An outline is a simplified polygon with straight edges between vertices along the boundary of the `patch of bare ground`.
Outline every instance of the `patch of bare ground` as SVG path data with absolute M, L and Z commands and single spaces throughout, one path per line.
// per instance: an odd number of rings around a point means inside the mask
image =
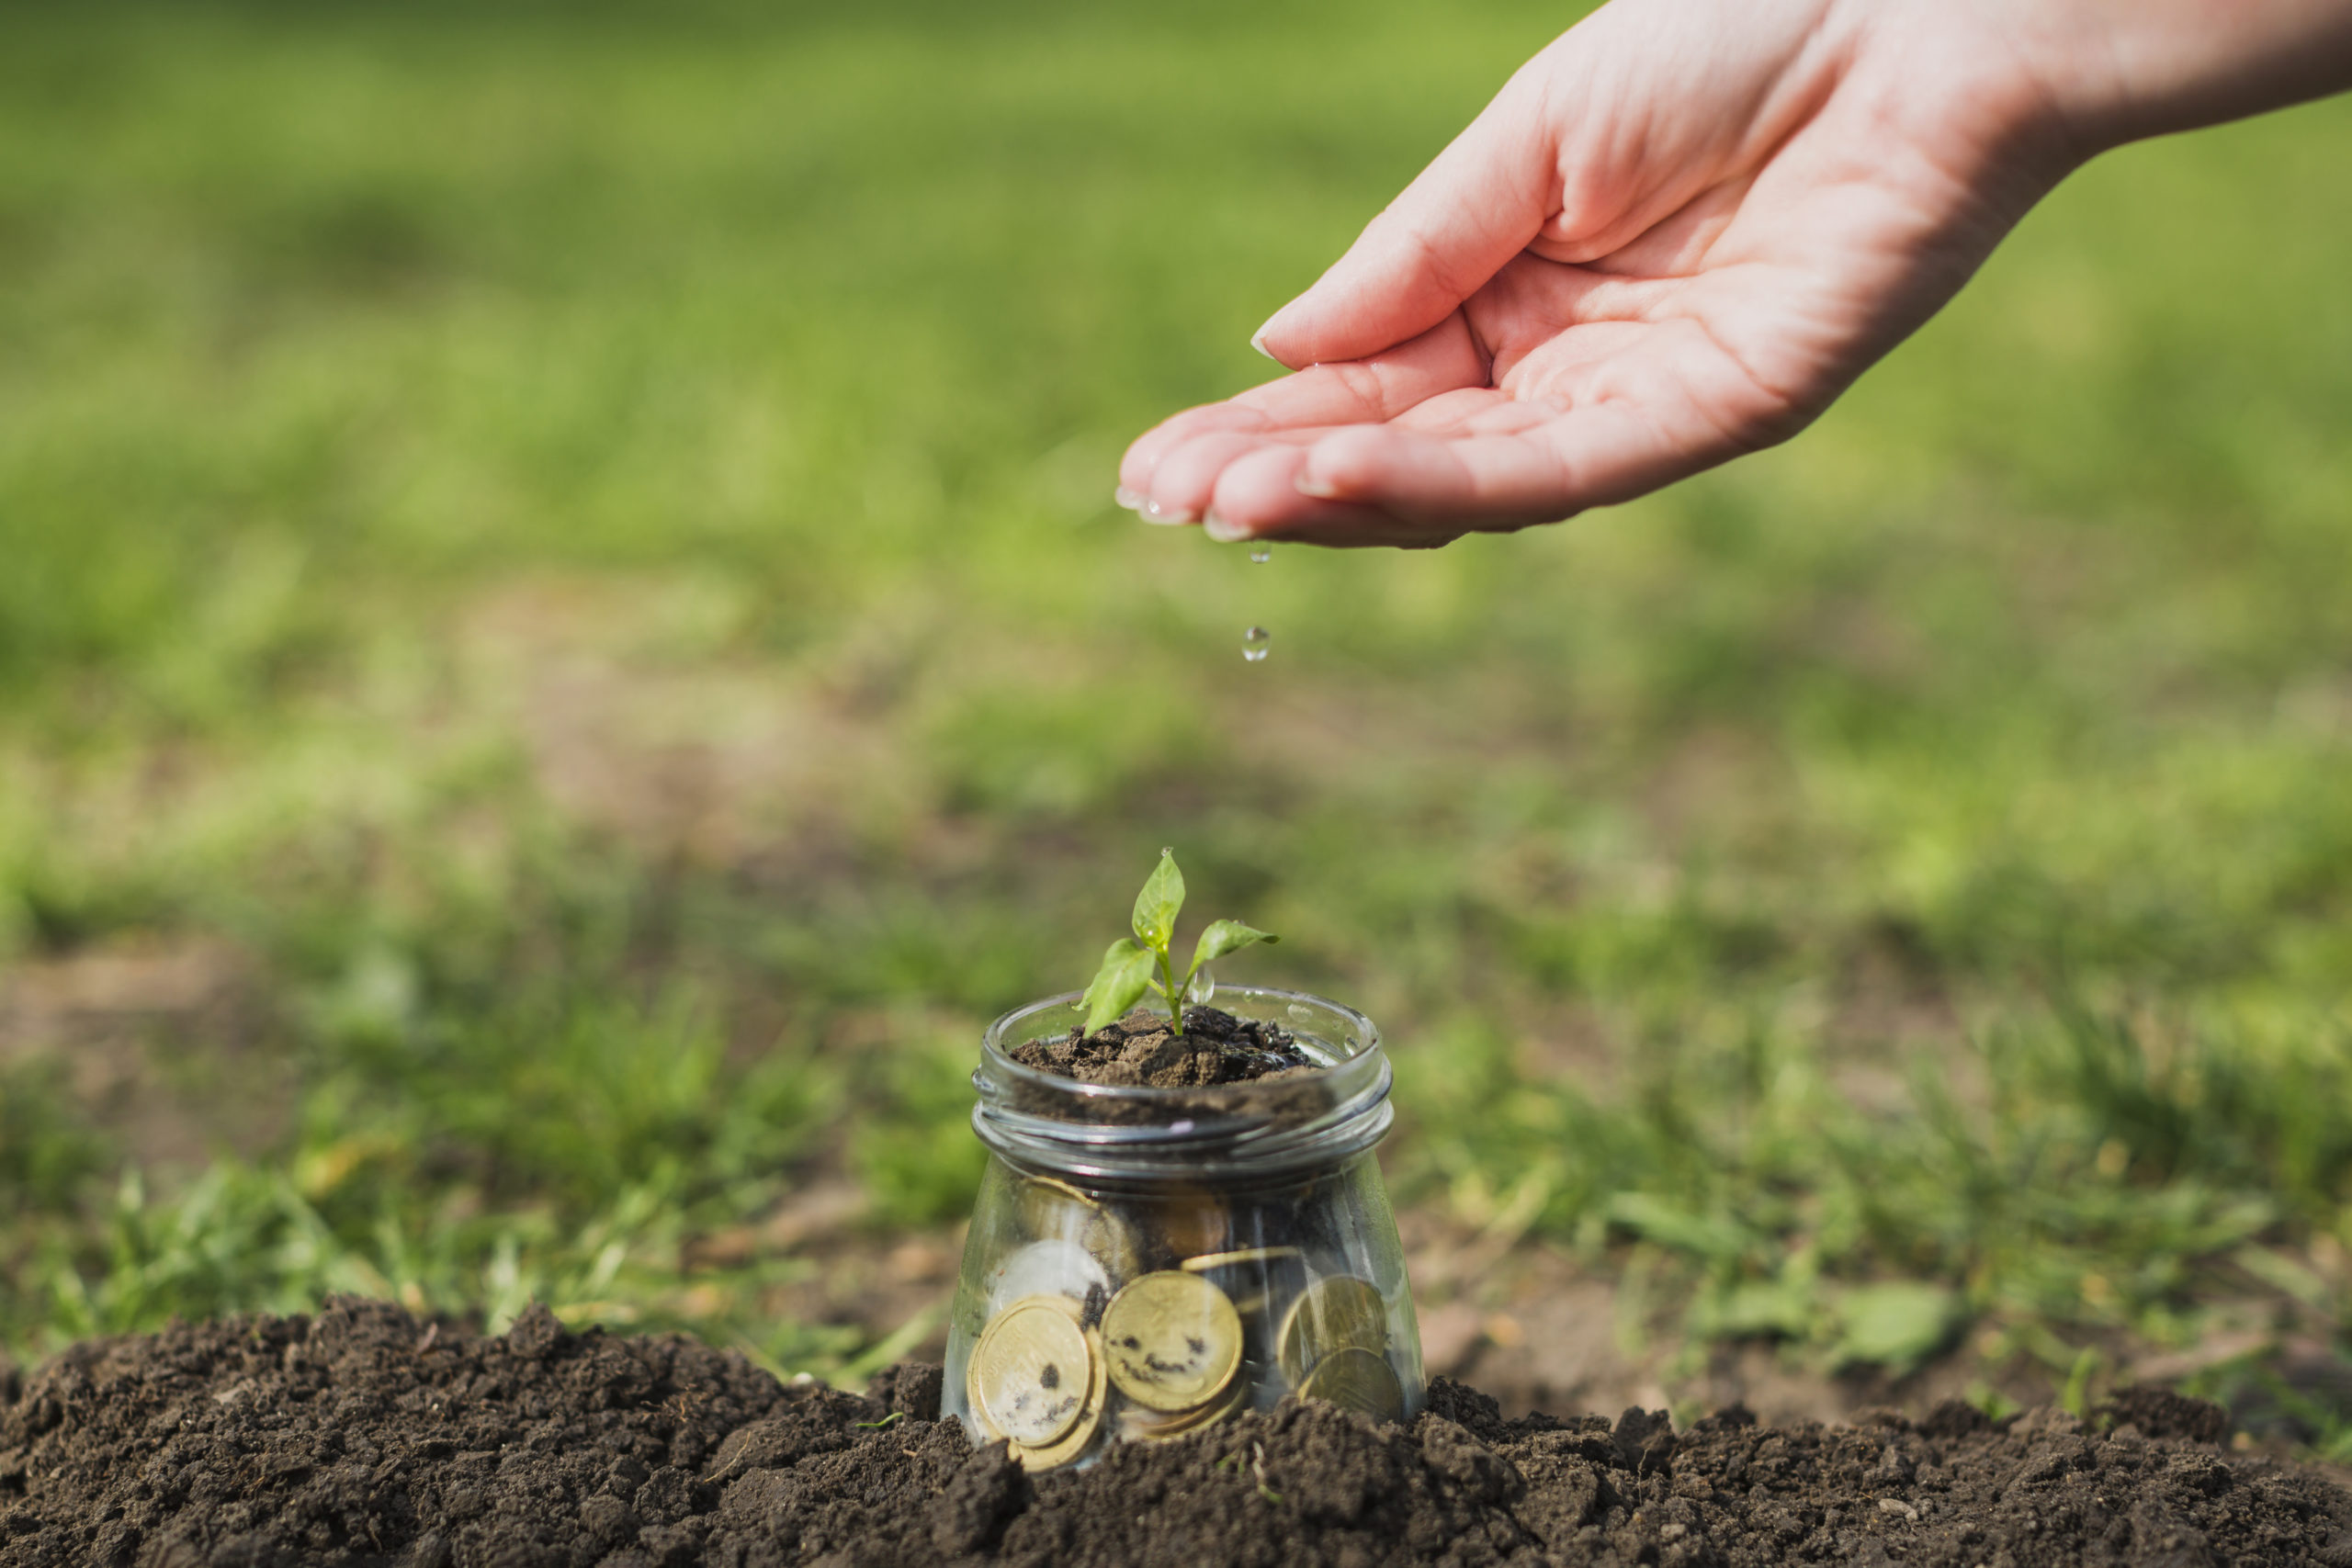
M 123 937 L 64 953 L 27 957 L 0 968 L 0 1066 L 56 1067 L 82 1113 L 120 1145 L 158 1166 L 193 1166 L 222 1149 L 249 1155 L 278 1138 L 291 1108 L 291 1093 L 265 987 L 254 963 L 232 945 L 201 935 Z

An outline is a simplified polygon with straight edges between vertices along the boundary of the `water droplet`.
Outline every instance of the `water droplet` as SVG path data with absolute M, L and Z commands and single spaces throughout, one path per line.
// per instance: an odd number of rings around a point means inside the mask
M 1185 999 L 1188 1005 L 1204 1005 L 1212 999 L 1216 992 L 1216 983 L 1212 973 L 1204 967 L 1192 980 L 1185 992 Z
M 1266 564 L 1271 560 L 1272 551 L 1270 547 L 1261 546 L 1253 548 L 1250 553 L 1250 559 L 1256 564 Z
M 1243 655 L 1246 661 L 1256 662 L 1263 660 L 1268 656 L 1271 634 L 1262 626 L 1251 626 L 1244 633 L 1243 647 Z

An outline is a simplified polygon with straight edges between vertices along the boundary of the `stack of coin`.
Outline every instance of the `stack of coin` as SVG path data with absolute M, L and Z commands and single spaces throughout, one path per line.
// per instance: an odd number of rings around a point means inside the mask
M 1100 1332 L 1110 1383 L 1132 1406 L 1120 1417 L 1125 1435 L 1153 1438 L 1173 1437 L 1221 1420 L 1247 1403 L 1250 1381 L 1242 1376 L 1244 1339 L 1241 1319 L 1225 1292 L 1197 1273 L 1166 1269 L 1142 1275 L 1125 1285 L 1104 1308 Z
M 1061 1294 L 1039 1294 L 1018 1299 L 996 1314 L 975 1345 L 967 1375 L 967 1404 L 987 1438 L 1008 1439 L 1014 1456 L 1032 1471 L 1053 1469 L 1081 1455 L 1101 1428 L 1105 1402 L 1105 1362 L 1099 1331 L 1081 1325 L 1076 1304 Z
M 1034 1472 L 1068 1463 L 1089 1453 L 1106 1431 L 1124 1438 L 1166 1439 L 1218 1423 L 1285 1388 L 1392 1422 L 1404 1416 L 1405 1393 L 1388 1356 L 1388 1309 L 1377 1287 L 1351 1274 L 1316 1275 L 1310 1258 L 1325 1252 L 1293 1193 L 1240 1206 L 1208 1184 L 1184 1184 L 1146 1197 L 1088 1192 L 1054 1177 L 1024 1176 L 1015 1183 L 1012 1219 L 1021 1243 L 1001 1256 L 986 1285 L 989 1316 L 972 1351 L 965 1382 L 973 1422 Z
M 1341 1275 L 1317 1278 L 1294 1300 L 1277 1337 L 1277 1361 L 1286 1381 L 1303 1397 L 1322 1399 L 1387 1422 L 1404 1418 L 1404 1390 L 1386 1357 L 1388 1335 L 1386 1307 L 1376 1287 L 1360 1278 Z

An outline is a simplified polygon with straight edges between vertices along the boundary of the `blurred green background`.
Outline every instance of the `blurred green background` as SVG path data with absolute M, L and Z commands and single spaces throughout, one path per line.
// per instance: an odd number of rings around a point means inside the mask
M 536 1293 L 580 1321 L 687 1325 L 792 1368 L 851 1376 L 928 1336 L 935 1317 L 806 1309 L 811 1277 L 954 1225 L 976 1175 L 965 1075 L 987 1016 L 1083 980 L 1160 844 L 1179 847 L 1202 913 L 1242 915 L 1286 940 L 1230 967 L 1354 1000 L 1396 1042 L 1403 1122 L 1387 1166 L 1408 1211 L 1491 1258 L 1546 1246 L 1621 1286 L 1626 1317 L 1684 1348 L 1763 1339 L 1813 1366 L 2036 1365 L 2070 1378 L 2218 1342 L 2207 1382 L 2343 1344 L 2352 1287 L 2352 210 L 2342 202 L 2352 102 L 2120 152 L 2064 186 L 1951 310 L 1796 443 L 1630 507 L 1429 555 L 1242 554 L 1110 509 L 1116 455 L 1148 423 L 1264 378 L 1246 341 L 1567 17 L 1553 6 L 1179 1 L 1141 16 L 1073 5 L 305 6 L 204 2 L 0 12 L 0 1340 L 29 1358 L 74 1337 L 356 1289 L 502 1321 Z M 852 1216 L 825 1251 L 805 1241 L 812 1191 Z M 2309 1440 L 2352 1454 L 2340 1412 L 2310 1408 Z

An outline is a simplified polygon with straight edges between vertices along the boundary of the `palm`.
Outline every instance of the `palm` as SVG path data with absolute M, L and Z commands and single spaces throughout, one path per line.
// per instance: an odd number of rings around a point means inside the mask
M 1817 17 L 1764 38 L 1737 36 L 1736 5 L 1709 39 L 1734 64 L 1692 62 L 1688 38 L 1651 36 L 1652 13 L 1614 6 L 1546 51 L 1309 294 L 1269 323 L 1271 351 L 1305 370 L 1170 421 L 1136 443 L 1121 477 L 1165 521 L 1207 516 L 1220 535 L 1348 544 L 1436 545 L 1470 530 L 1515 528 L 1637 494 L 1793 433 L 1951 294 L 2052 178 L 2054 164 L 2011 158 L 2007 187 L 1954 172 L 1989 160 L 1988 116 L 1892 104 L 1865 51 L 1823 61 Z M 1631 122 L 1551 107 L 1632 97 Z

